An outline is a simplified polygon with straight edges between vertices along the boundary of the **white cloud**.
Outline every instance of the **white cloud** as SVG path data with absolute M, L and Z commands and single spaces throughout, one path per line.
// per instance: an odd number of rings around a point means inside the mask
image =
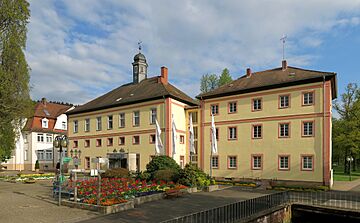
M 154 1 L 78 0 L 48 1 L 31 1 L 31 21 L 29 26 L 27 58 L 32 71 L 31 82 L 33 86 L 32 97 L 37 99 L 45 96 L 52 100 L 60 100 L 76 103 L 83 103 L 116 87 L 131 80 L 131 64 L 133 56 L 137 52 L 136 44 L 139 39 L 144 43 L 144 53 L 148 59 L 150 75 L 158 75 L 162 65 L 169 67 L 170 80 L 185 92 L 193 96 L 199 92 L 199 79 L 203 73 L 220 73 L 223 68 L 228 67 L 235 78 L 239 77 L 245 68 L 249 66 L 255 71 L 279 66 L 282 55 L 282 49 L 280 39 L 283 34 L 287 34 L 288 38 L 286 54 L 290 65 L 305 66 L 309 65 L 321 55 L 313 55 L 303 50 L 305 48 L 315 48 L 321 46 L 324 36 L 330 32 L 336 32 L 337 27 L 357 26 L 360 22 L 360 1 L 330 1 L 320 0 L 308 2 L 279 0 L 275 1 Z

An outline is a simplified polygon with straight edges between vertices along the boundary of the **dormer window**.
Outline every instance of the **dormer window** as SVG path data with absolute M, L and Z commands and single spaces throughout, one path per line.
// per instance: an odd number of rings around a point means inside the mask
M 48 128 L 48 119 L 44 118 L 43 120 L 42 118 L 42 128 Z

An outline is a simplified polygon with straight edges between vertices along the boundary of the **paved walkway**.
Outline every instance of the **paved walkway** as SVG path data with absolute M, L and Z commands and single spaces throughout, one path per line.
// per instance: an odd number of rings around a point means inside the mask
M 356 179 L 358 180 L 350 181 L 334 181 L 334 183 L 332 189 L 332 190 L 349 191 L 359 191 L 360 193 L 360 179 Z
M 23 222 L 32 223 L 48 223 L 63 222 L 67 223 L 74 222 L 99 216 L 99 213 L 62 206 L 61 207 L 57 206 L 57 202 L 51 197 L 51 192 L 52 186 L 50 181 L 38 181 L 34 184 L 12 183 L 0 181 L 0 222 L 23 223 Z
M 141 205 L 137 208 L 121 212 L 115 214 L 107 215 L 84 221 L 81 223 L 93 223 L 100 222 L 105 223 L 109 222 L 128 223 L 146 223 L 159 222 L 181 216 L 225 205 L 230 203 L 262 196 L 266 194 L 275 193 L 271 191 L 260 190 L 248 191 L 243 191 L 236 187 L 208 193 L 203 192 L 195 193 L 178 198 L 161 200 L 147 203 Z

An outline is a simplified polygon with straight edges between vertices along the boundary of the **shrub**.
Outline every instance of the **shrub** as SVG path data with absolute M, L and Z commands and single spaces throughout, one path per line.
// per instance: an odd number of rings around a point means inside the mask
M 40 169 L 40 165 L 38 160 L 36 160 L 35 165 L 35 169 Z
M 208 186 L 213 183 L 212 182 L 210 177 L 195 165 L 191 164 L 186 164 L 185 168 L 184 169 L 180 171 L 179 178 L 179 182 L 180 184 L 192 187 L 203 187 Z
M 158 180 L 162 180 L 166 182 L 174 181 L 175 183 L 178 179 L 178 173 L 173 170 L 169 169 L 163 169 L 165 170 L 160 170 L 156 171 L 154 175 L 154 179 Z
M 133 174 L 133 178 L 143 181 L 146 180 L 144 181 L 149 181 L 150 179 L 150 174 L 146 171 L 138 171 Z
M 127 169 L 123 168 L 113 168 L 115 169 L 110 169 L 105 171 L 101 176 L 103 178 L 125 178 L 129 177 L 129 171 Z
M 180 170 L 180 166 L 171 158 L 167 156 L 161 155 L 163 156 L 156 156 L 148 163 L 146 167 L 147 171 L 150 175 L 150 180 L 154 179 L 154 177 L 155 173 L 159 170 L 172 170 L 176 176 L 178 174 Z

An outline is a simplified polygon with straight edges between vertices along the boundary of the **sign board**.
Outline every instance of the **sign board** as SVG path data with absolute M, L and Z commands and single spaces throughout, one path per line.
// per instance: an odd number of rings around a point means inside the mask
M 71 172 L 77 172 L 77 173 L 81 172 L 81 173 L 86 171 L 84 170 L 86 169 L 71 169 Z
M 104 164 L 109 162 L 108 158 L 99 158 L 99 162 L 100 164 Z
M 63 163 L 68 163 L 72 160 L 71 157 L 63 157 Z
M 96 169 L 91 169 L 90 174 L 90 176 L 98 176 L 98 170 Z
M 122 159 L 127 158 L 127 154 L 125 153 L 107 153 L 108 158 L 111 159 Z
M 103 164 L 108 163 L 108 160 L 110 159 L 106 158 L 92 158 L 91 161 L 93 163 L 98 163 Z

